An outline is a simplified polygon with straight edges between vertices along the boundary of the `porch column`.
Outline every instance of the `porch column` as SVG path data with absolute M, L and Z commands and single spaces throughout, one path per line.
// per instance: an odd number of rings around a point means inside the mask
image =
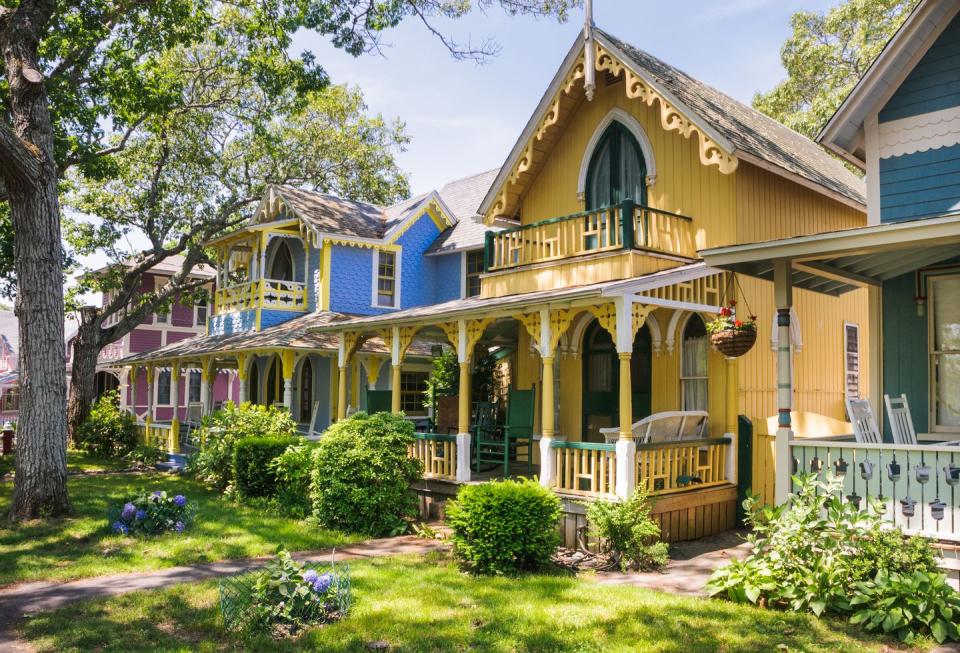
M 347 405 L 347 365 L 346 334 L 340 332 L 339 336 L 338 359 L 338 389 L 337 412 L 337 421 L 342 420 L 346 417 Z
M 146 367 L 146 390 L 147 396 L 145 421 L 148 425 L 155 419 L 154 410 L 154 397 L 153 390 L 154 386 L 155 368 L 152 364 Z
M 241 353 L 236 355 L 237 367 L 237 375 L 239 387 L 239 395 L 238 400 L 240 404 L 242 404 L 249 401 L 248 396 L 248 387 L 247 383 L 248 379 L 248 354 Z
M 120 388 L 119 405 L 121 409 L 130 405 L 130 368 L 121 369 L 120 374 Z
M 201 414 L 206 415 L 212 412 L 212 403 L 211 382 L 214 369 L 214 364 L 213 357 L 209 357 L 201 360 L 201 385 L 200 389 L 201 399 Z
M 139 373 L 139 369 L 136 365 L 129 368 L 128 378 L 128 382 L 130 390 L 130 401 L 133 415 L 137 418 L 139 418 L 139 414 L 137 410 L 138 393 L 137 392 L 137 382 Z
M 401 366 L 402 362 L 400 349 L 401 345 L 400 340 L 400 332 L 398 327 L 392 327 L 391 350 L 392 367 L 391 382 L 391 412 L 395 413 L 399 413 L 401 409 L 400 385 L 401 373 Z
M 783 503 L 788 499 L 791 489 L 792 466 L 790 444 L 793 434 L 791 427 L 791 415 L 793 394 L 791 333 L 790 324 L 790 310 L 792 306 L 792 268 L 790 260 L 775 260 L 774 265 L 774 285 L 778 332 L 777 369 L 778 426 L 775 444 L 775 501 L 778 505 Z
M 468 482 L 471 478 L 470 462 L 471 458 L 471 433 L 469 432 L 470 420 L 471 392 L 470 356 L 466 320 L 459 320 L 458 326 L 456 348 L 458 356 L 459 372 L 458 399 L 458 433 L 456 437 L 457 457 L 456 480 L 460 482 Z
M 296 364 L 296 352 L 291 349 L 285 349 L 280 353 L 281 358 L 284 389 L 284 393 L 283 398 L 284 404 L 291 416 L 293 416 L 293 381 Z
M 631 363 L 634 335 L 633 302 L 627 297 L 618 297 L 615 302 L 616 310 L 616 345 L 619 361 L 619 436 L 616 446 L 616 493 L 619 498 L 626 499 L 633 493 L 636 487 L 636 443 L 632 436 L 632 425 L 633 421 Z
M 555 433 L 554 355 L 552 344 L 552 336 L 550 314 L 549 309 L 541 309 L 540 314 L 540 324 L 539 351 L 542 365 L 541 382 L 541 428 L 540 451 L 540 485 L 547 487 L 554 487 L 556 471 L 554 467 L 555 461 L 552 449 L 552 444 Z
M 179 387 L 181 368 L 179 358 L 173 361 L 170 371 L 171 377 L 171 403 L 173 407 L 173 412 L 170 431 L 170 440 L 168 444 L 168 450 L 172 453 L 179 453 L 179 432 L 180 428 L 179 411 L 180 400 L 179 393 Z

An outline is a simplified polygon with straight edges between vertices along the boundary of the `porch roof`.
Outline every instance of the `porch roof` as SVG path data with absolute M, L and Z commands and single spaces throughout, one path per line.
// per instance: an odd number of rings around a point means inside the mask
M 960 211 L 942 216 L 863 227 L 790 238 L 708 249 L 700 252 L 706 263 L 714 267 L 772 280 L 775 260 L 791 260 L 793 286 L 832 295 L 839 295 L 859 287 L 878 286 L 884 281 L 920 268 L 957 257 L 960 252 Z
M 474 297 L 407 309 L 382 315 L 337 319 L 310 327 L 310 332 L 327 333 L 361 328 L 373 330 L 381 327 L 433 323 L 442 320 L 454 320 L 477 316 L 490 317 L 506 317 L 521 309 L 528 312 L 535 307 L 576 305 L 599 299 L 611 301 L 620 296 L 627 296 L 639 303 L 700 311 L 715 312 L 719 310 L 718 306 L 678 302 L 645 295 L 648 291 L 723 272 L 700 262 L 696 262 L 626 280 L 607 281 L 560 289 L 550 289 L 493 298 Z

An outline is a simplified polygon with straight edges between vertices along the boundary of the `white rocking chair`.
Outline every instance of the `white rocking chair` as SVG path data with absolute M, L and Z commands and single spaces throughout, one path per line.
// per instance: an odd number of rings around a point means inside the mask
M 848 417 L 852 425 L 856 442 L 863 444 L 882 444 L 883 440 L 876 419 L 869 401 L 864 399 L 854 399 L 846 398 L 846 404 Z
M 884 399 L 894 443 L 908 445 L 919 445 L 906 394 L 893 398 L 885 394 Z M 948 442 L 938 442 L 935 444 L 948 445 L 959 445 L 960 441 L 952 441 Z
M 705 437 L 708 420 L 708 413 L 704 411 L 667 411 L 653 414 L 632 424 L 632 437 L 639 444 L 645 444 L 651 442 L 659 442 L 700 439 Z M 614 427 L 600 429 L 607 443 L 615 442 L 619 437 L 619 427 Z

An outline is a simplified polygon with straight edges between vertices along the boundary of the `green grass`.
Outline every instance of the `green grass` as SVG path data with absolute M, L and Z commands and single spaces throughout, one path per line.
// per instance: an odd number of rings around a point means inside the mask
M 75 512 L 71 518 L 34 521 L 12 526 L 4 519 L 0 519 L 0 586 L 20 581 L 41 580 L 64 580 L 195 563 L 273 554 L 281 543 L 291 551 L 320 549 L 358 539 L 315 527 L 303 522 L 279 516 L 273 511 L 243 506 L 227 500 L 192 479 L 153 472 L 141 474 L 78 476 L 69 478 L 68 485 Z M 198 505 L 194 527 L 187 533 L 145 538 L 128 538 L 110 534 L 107 523 L 108 511 L 139 488 L 165 490 L 182 494 Z M 13 482 L 0 483 L 0 516 L 8 511 Z
M 355 605 L 349 616 L 339 623 L 309 630 L 295 641 L 241 640 L 223 630 L 217 607 L 216 582 L 182 585 L 74 605 L 52 613 L 35 616 L 23 625 L 20 635 L 42 651 L 274 651 L 366 652 L 368 642 L 384 639 L 391 645 L 390 652 L 438 651 L 615 653 L 622 652 L 690 653 L 697 652 L 754 653 L 779 650 L 819 652 L 884 651 L 886 643 L 860 634 L 844 623 L 803 615 L 775 612 L 713 600 L 679 597 L 631 587 L 601 585 L 591 581 L 556 575 L 530 575 L 518 579 L 469 577 L 436 554 L 423 558 L 408 557 L 356 562 L 351 565 Z
M 68 473 L 96 472 L 107 471 L 119 471 L 128 469 L 132 466 L 130 462 L 122 459 L 97 456 L 80 450 L 67 450 L 67 463 Z M 0 477 L 14 471 L 15 456 L 10 455 L 0 457 Z

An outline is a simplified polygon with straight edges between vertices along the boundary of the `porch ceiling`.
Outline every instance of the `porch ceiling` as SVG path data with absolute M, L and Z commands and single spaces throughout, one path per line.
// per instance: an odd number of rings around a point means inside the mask
M 831 295 L 839 295 L 861 287 L 878 286 L 884 281 L 920 268 L 960 256 L 960 213 L 933 218 L 902 222 L 750 244 L 704 250 L 701 254 L 708 265 L 769 280 L 773 279 L 774 261 L 791 260 L 793 286 Z

